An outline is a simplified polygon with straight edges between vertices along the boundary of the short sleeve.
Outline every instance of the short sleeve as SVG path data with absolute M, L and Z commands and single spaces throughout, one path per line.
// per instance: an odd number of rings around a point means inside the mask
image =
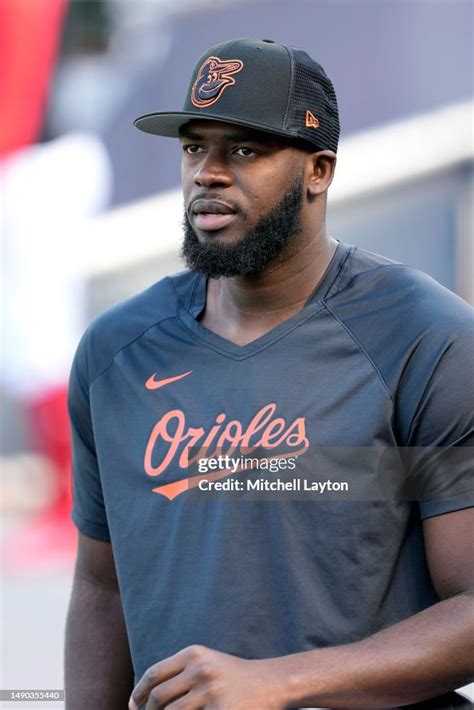
M 408 490 L 416 494 L 422 519 L 474 506 L 474 422 L 473 418 L 474 386 L 474 337 L 471 318 L 463 332 L 444 342 L 440 349 L 433 348 L 429 362 L 413 358 L 409 383 L 412 389 L 410 395 L 415 403 L 407 441 L 407 447 L 403 452 L 407 474 Z
M 72 520 L 80 532 L 89 537 L 109 542 L 110 538 L 101 482 L 99 465 L 97 459 L 91 417 L 89 397 L 89 383 L 87 373 L 86 342 L 87 334 L 81 342 L 76 353 L 70 374 L 68 400 L 72 439 L 73 506 L 72 511 Z

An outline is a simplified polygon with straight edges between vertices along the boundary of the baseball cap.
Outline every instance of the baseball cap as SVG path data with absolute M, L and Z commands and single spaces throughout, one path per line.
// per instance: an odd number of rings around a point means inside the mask
M 182 111 L 149 113 L 136 119 L 133 124 L 143 132 L 170 137 L 179 137 L 179 129 L 189 121 L 197 119 L 219 120 L 309 142 L 321 150 L 329 149 L 336 152 L 339 138 L 339 120 L 336 96 L 332 83 L 321 66 L 304 51 L 270 40 L 236 39 L 213 46 L 202 55 L 194 68 Z

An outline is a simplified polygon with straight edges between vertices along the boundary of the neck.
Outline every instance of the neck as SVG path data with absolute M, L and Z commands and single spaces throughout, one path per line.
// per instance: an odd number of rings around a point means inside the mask
M 271 265 L 262 272 L 254 276 L 237 277 L 217 279 L 210 279 L 208 283 L 206 310 L 210 309 L 236 323 L 262 322 L 264 320 L 275 321 L 282 320 L 303 307 L 304 303 L 320 281 L 335 251 L 337 243 L 327 232 L 323 224 L 319 231 L 308 236 L 305 229 L 293 239 L 280 262 Z

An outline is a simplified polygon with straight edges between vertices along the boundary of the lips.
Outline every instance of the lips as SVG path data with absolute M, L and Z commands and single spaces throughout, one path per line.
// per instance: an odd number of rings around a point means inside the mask
M 192 212 L 196 226 L 200 229 L 206 231 L 212 231 L 220 229 L 226 226 L 235 219 L 236 215 L 235 210 L 225 203 L 216 200 L 198 199 L 193 203 Z

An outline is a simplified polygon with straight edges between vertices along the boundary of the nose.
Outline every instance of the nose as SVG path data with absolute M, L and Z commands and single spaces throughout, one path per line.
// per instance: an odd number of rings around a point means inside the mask
M 194 175 L 194 183 L 203 187 L 226 187 L 232 185 L 233 181 L 233 177 L 224 160 L 220 159 L 214 154 L 208 153 L 200 163 L 198 168 Z

